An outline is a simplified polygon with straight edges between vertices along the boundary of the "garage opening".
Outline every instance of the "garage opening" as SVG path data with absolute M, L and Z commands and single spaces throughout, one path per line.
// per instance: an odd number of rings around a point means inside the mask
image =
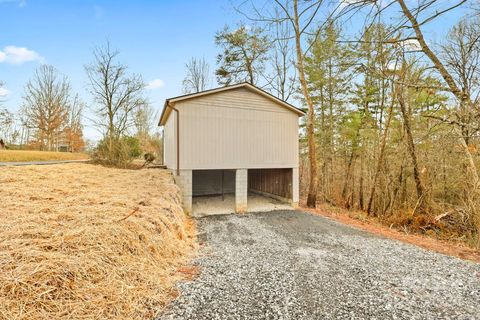
M 248 202 L 249 210 L 255 210 L 255 207 L 262 208 L 265 206 L 265 198 L 270 199 L 267 205 L 275 207 L 272 209 L 285 209 L 289 208 L 292 201 L 292 190 L 293 172 L 291 168 L 283 169 L 252 169 L 248 170 L 248 189 L 249 193 L 248 198 Z
M 196 216 L 233 213 L 235 210 L 235 170 L 193 170 L 192 175 L 192 212 Z
M 236 204 L 236 188 L 240 188 L 239 197 L 243 194 L 247 193 L 247 211 L 252 212 L 268 211 L 284 209 L 291 209 L 292 191 L 292 169 L 248 169 L 245 184 L 241 181 L 236 186 L 236 170 L 192 170 L 192 207 L 193 215 L 198 217 L 200 216 L 235 213 Z

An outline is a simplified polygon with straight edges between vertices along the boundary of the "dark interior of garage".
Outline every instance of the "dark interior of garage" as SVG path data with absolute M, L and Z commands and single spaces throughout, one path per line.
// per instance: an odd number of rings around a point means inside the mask
M 203 196 L 224 195 L 227 194 L 235 194 L 235 170 L 194 170 L 192 174 L 193 175 L 192 194 L 194 197 Z
M 250 169 L 248 172 L 248 184 L 249 192 L 259 193 L 265 196 L 271 196 L 280 200 L 287 201 L 292 199 L 292 169 Z

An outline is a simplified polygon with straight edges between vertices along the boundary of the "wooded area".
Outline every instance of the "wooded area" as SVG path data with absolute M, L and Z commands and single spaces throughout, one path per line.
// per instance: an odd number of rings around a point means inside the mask
M 477 1 L 446 1 L 422 0 L 411 3 L 403 1 L 341 1 L 333 5 L 328 1 L 293 1 L 272 1 L 261 7 L 253 1 L 241 2 L 236 10 L 255 27 L 245 28 L 243 24 L 226 38 L 224 29 L 216 37 L 228 40 L 228 45 L 222 42 L 217 77 L 220 83 L 230 83 L 232 77 L 237 81 L 251 81 L 278 96 L 285 88 L 285 78 L 294 81 L 292 97 L 298 99 L 309 109 L 302 132 L 301 157 L 301 185 L 307 206 L 314 207 L 320 202 L 362 211 L 390 225 L 465 241 L 474 246 L 480 246 L 480 195 L 478 146 L 480 125 L 480 26 L 479 5 Z M 433 25 L 453 15 L 458 21 L 445 38 L 437 42 L 425 36 Z M 362 28 L 353 32 L 345 28 L 353 18 L 364 21 Z M 288 58 L 278 65 L 279 57 L 285 57 L 285 52 L 289 52 Z M 267 61 L 276 61 L 275 67 L 268 66 Z M 281 50 L 283 44 L 288 50 Z

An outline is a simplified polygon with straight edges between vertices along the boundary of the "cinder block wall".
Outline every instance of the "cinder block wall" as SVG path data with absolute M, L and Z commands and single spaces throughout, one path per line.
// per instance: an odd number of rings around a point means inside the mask
M 292 171 L 292 206 L 295 208 L 297 208 L 299 203 L 299 169 L 297 168 L 293 168 Z
M 180 170 L 180 175 L 174 175 L 175 181 L 181 190 L 182 196 L 182 205 L 185 213 L 190 214 L 192 213 L 192 180 L 193 182 L 192 175 L 192 170 Z
M 237 213 L 242 213 L 247 211 L 248 186 L 248 169 L 236 169 L 235 190 L 235 207 Z
M 193 170 L 192 177 L 193 175 L 193 196 L 212 195 L 226 194 L 235 192 L 235 170 Z

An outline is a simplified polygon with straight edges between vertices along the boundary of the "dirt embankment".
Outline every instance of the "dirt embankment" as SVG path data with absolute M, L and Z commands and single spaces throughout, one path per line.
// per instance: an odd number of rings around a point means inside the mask
M 181 210 L 179 190 L 165 170 L 123 170 L 85 164 L 64 164 L 60 165 L 19 167 L 0 169 L 0 191 L 2 206 L 0 217 L 0 319 L 151 319 L 173 295 L 173 286 L 182 276 L 177 272 L 188 260 L 195 249 L 194 226 Z

